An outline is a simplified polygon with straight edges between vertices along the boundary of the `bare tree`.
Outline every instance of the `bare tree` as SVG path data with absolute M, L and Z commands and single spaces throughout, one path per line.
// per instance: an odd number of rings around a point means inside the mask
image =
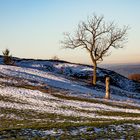
M 108 22 L 110 23 L 105 22 L 104 17 L 105 16 L 98 16 L 94 14 L 92 17 L 88 17 L 87 20 L 87 22 L 80 22 L 76 31 L 74 35 L 70 35 L 70 33 L 65 33 L 64 36 L 64 41 L 60 42 L 62 43 L 64 48 L 69 48 L 71 49 L 80 48 L 80 47 L 85 49 L 89 54 L 93 64 L 94 68 L 93 75 L 92 84 L 96 85 L 97 78 L 96 74 L 97 64 L 102 61 L 104 57 L 109 55 L 109 49 L 112 47 L 118 49 L 116 48 L 120 48 L 124 47 L 124 43 L 126 42 L 127 38 L 127 34 L 128 26 L 124 26 L 121 28 L 120 28 L 113 22 Z

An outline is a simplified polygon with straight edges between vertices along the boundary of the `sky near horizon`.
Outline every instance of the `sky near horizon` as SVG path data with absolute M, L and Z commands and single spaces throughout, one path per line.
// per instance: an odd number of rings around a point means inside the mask
M 113 49 L 111 55 L 104 59 L 103 64 L 118 63 L 140 63 L 140 1 L 138 0 L 0 0 L 0 54 L 2 54 L 2 51 L 6 48 L 10 49 L 12 55 L 16 57 L 48 59 L 52 58 L 53 56 L 57 56 L 61 59 L 68 61 L 75 62 L 90 64 L 91 60 L 85 50 L 81 49 L 71 50 L 62 49 L 61 46 L 60 41 L 63 40 L 63 32 L 74 32 L 79 22 L 83 20 L 86 21 L 87 16 L 91 16 L 94 12 L 98 15 L 104 15 L 106 21 L 108 22 L 113 21 L 121 27 L 124 25 L 129 25 L 130 29 L 128 32 L 128 41 L 123 49 Z

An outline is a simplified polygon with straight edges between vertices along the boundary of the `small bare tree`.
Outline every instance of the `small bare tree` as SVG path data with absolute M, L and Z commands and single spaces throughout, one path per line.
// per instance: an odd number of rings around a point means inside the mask
M 7 65 L 13 65 L 14 63 L 13 58 L 12 60 L 12 55 L 10 55 L 10 50 L 9 49 L 5 49 L 2 53 L 3 53 L 3 63 Z
M 109 55 L 109 49 L 112 47 L 118 49 L 116 48 L 120 48 L 124 47 L 124 44 L 127 38 L 127 34 L 128 26 L 124 26 L 121 28 L 119 28 L 114 22 L 106 23 L 103 16 L 98 16 L 94 14 L 92 17 L 88 17 L 87 22 L 80 22 L 76 31 L 74 35 L 70 35 L 69 33 L 65 33 L 64 36 L 64 41 L 60 42 L 62 43 L 64 48 L 71 48 L 69 49 L 81 48 L 79 47 L 86 49 L 89 54 L 93 64 L 94 68 L 93 75 L 92 84 L 96 85 L 97 78 L 96 77 L 96 71 L 98 62 L 104 61 L 103 60 L 104 57 Z

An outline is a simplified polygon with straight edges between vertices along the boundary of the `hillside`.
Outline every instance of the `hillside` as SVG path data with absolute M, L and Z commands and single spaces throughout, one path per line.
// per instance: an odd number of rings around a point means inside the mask
M 52 138 L 59 139 L 84 138 L 82 139 L 93 138 L 138 138 L 140 135 L 140 83 L 134 82 L 112 71 L 99 68 L 97 70 L 98 80 L 97 85 L 95 88 L 89 83 L 92 75 L 92 66 L 69 63 L 64 61 L 42 60 L 36 60 L 20 59 L 16 58 L 16 65 L 12 66 L 2 65 L 2 58 L 0 58 L 0 123 L 0 139 L 14 139 L 19 138 L 28 139 L 26 138 L 47 139 Z M 111 78 L 111 99 L 109 100 L 104 99 L 105 93 L 104 79 L 108 74 Z

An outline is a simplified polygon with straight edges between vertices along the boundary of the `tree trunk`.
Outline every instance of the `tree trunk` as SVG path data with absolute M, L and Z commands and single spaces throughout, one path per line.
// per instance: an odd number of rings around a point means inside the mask
M 93 71 L 93 75 L 92 84 L 95 85 L 96 85 L 97 77 L 96 73 L 97 67 L 97 63 L 95 61 Z

